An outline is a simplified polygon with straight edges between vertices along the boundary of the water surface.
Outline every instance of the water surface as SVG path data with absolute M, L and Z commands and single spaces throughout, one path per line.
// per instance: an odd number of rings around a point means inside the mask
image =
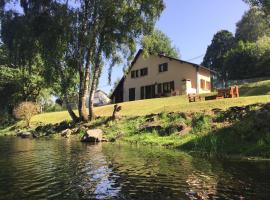
M 4 137 L 0 137 L 0 200 L 23 199 L 68 199 L 72 200 L 79 199 L 191 199 L 270 199 L 270 162 L 232 161 L 211 161 L 200 158 L 196 158 L 182 152 L 150 147 L 113 144 L 90 145 L 71 140 L 47 140 L 43 139 L 37 140 Z

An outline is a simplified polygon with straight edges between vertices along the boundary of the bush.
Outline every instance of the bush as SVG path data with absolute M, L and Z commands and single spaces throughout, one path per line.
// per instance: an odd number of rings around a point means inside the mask
M 21 102 L 14 110 L 14 115 L 17 119 L 21 119 L 25 121 L 26 122 L 26 126 L 28 127 L 30 126 L 30 122 L 32 117 L 40 112 L 40 106 L 32 102 Z
M 45 108 L 44 107 L 44 112 L 57 112 L 67 110 L 61 106 L 62 105 L 56 104 L 54 105 L 49 106 Z
M 12 115 L 10 115 L 6 113 L 0 113 L 0 129 L 4 128 L 15 123 L 15 120 Z
M 211 128 L 211 124 L 210 117 L 204 114 L 200 113 L 196 113 L 196 115 L 195 113 L 192 119 L 192 128 L 193 128 L 192 132 L 196 134 L 201 134 L 206 132 L 210 130 Z

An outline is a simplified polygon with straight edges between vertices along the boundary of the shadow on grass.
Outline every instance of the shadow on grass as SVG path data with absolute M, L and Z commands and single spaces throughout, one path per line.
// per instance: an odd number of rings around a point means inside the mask
M 240 109 L 236 111 L 226 111 L 221 118 L 223 117 L 223 123 L 230 123 L 230 127 L 223 127 L 204 135 L 199 135 L 194 139 L 178 147 L 183 150 L 199 152 L 212 156 L 240 155 L 241 156 L 260 156 L 270 158 L 270 103 L 262 105 L 259 109 L 252 109 L 257 106 L 246 106 L 245 109 Z

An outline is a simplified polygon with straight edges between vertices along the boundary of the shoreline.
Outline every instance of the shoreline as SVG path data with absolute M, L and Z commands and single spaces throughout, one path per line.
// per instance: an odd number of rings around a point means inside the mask
M 68 137 L 73 136 L 79 140 L 87 130 L 98 129 L 102 130 L 104 138 L 111 143 L 116 141 L 153 146 L 161 146 L 170 149 L 177 149 L 185 152 L 189 152 L 198 154 L 202 153 L 204 157 L 213 157 L 248 158 L 244 160 L 268 160 L 270 157 L 270 103 L 262 103 L 239 107 L 232 107 L 226 110 L 214 109 L 210 111 L 189 113 L 173 112 L 168 113 L 152 114 L 144 116 L 132 117 L 118 117 L 113 121 L 106 117 L 101 117 L 92 122 L 86 123 L 82 123 L 75 125 L 70 122 L 65 121 L 57 124 L 47 124 L 43 126 L 39 126 L 28 131 L 34 134 L 34 137 L 52 137 L 50 136 Z M 0 136 L 3 135 L 3 131 L 1 131 Z M 66 134 L 62 133 L 66 130 Z

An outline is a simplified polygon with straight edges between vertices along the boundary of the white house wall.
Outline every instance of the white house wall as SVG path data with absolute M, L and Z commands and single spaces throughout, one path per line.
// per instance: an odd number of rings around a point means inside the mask
M 182 89 L 183 84 L 183 79 L 190 79 L 193 88 L 196 88 L 197 80 L 197 75 L 196 68 L 189 64 L 172 59 L 165 57 L 155 56 L 151 56 L 145 59 L 141 54 L 132 68 L 131 71 L 135 70 L 139 70 L 143 68 L 148 68 L 148 75 L 146 76 L 131 79 L 131 72 L 127 75 L 124 84 L 124 101 L 129 101 L 129 88 L 135 88 L 135 100 L 140 100 L 140 87 L 144 86 L 173 81 L 175 86 L 175 91 L 177 91 L 181 94 L 184 94 L 184 91 Z M 210 81 L 210 72 L 206 70 L 200 70 L 199 73 L 200 73 L 199 77 Z M 159 65 L 164 63 L 168 63 L 168 71 L 164 72 L 159 72 Z M 207 92 L 201 90 L 199 92 Z

